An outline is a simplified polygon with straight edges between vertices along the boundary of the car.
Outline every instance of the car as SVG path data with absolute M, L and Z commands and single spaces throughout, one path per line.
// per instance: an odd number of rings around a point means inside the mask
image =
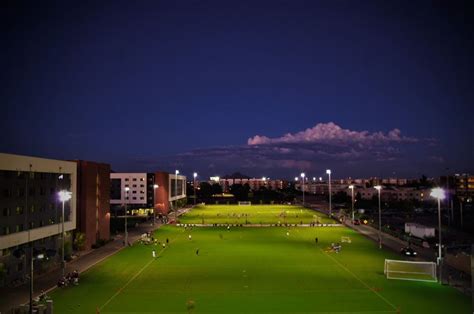
M 354 219 L 353 222 L 354 225 L 360 225 L 361 223 L 359 219 Z
M 410 247 L 405 247 L 401 249 L 400 253 L 403 255 L 413 257 L 413 256 L 417 256 L 417 252 L 413 249 Z

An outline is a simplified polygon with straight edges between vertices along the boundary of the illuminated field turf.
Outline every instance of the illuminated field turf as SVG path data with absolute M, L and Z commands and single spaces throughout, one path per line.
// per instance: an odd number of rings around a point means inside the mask
M 229 231 L 225 228 L 201 228 L 185 229 L 180 227 L 166 226 L 156 232 L 157 239 L 162 243 L 167 238 L 171 241 L 166 248 L 137 244 L 120 252 L 82 275 L 80 286 L 54 290 L 53 294 L 55 313 L 95 313 L 98 307 L 101 313 L 143 313 L 188 312 L 188 305 L 193 304 L 192 313 L 262 313 L 299 313 L 413 313 L 470 313 L 470 299 L 454 289 L 434 283 L 388 280 L 383 276 L 384 258 L 400 258 L 386 251 L 379 251 L 376 244 L 344 227 L 311 228 L 307 227 L 276 227 L 256 228 L 232 227 Z M 349 236 L 353 243 L 343 243 L 341 253 L 327 252 L 331 242 L 340 242 L 341 236 Z M 152 259 L 152 248 L 157 250 L 158 258 Z M 315 236 L 319 240 L 316 245 Z
M 181 223 L 195 223 L 200 224 L 204 222 L 206 224 L 243 224 L 247 223 L 252 224 L 274 224 L 278 223 L 299 224 L 301 223 L 306 224 L 317 222 L 324 223 L 335 223 L 335 221 L 320 213 L 315 211 L 309 210 L 299 206 L 281 205 L 254 205 L 250 206 L 220 205 L 208 205 L 204 206 L 198 206 L 186 215 L 179 219 Z

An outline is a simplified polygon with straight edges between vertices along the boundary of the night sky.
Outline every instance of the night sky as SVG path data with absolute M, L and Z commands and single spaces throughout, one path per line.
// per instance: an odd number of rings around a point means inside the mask
M 323 175 L 326 168 L 333 169 L 334 177 L 387 176 L 418 177 L 424 174 L 435 177 L 448 172 L 474 172 L 474 60 L 474 12 L 466 2 L 446 1 L 278 1 L 110 1 L 28 1 L 2 1 L 0 12 L 2 22 L 0 151 L 58 159 L 83 159 L 110 163 L 114 171 L 147 171 L 180 169 L 186 176 L 196 171 L 203 177 L 239 171 L 250 176 L 291 178 L 304 170 L 310 177 Z

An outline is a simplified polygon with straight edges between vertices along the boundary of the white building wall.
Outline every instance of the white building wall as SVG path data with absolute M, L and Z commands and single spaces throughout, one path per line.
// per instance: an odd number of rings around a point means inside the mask
M 116 199 L 110 201 L 111 204 L 126 204 L 141 205 L 139 204 L 147 205 L 147 173 L 111 173 L 110 178 L 113 179 L 121 179 L 121 196 L 120 200 Z M 127 186 L 130 190 L 126 193 L 125 189 Z
M 70 231 L 76 229 L 76 209 L 77 187 L 77 166 L 75 162 L 64 161 L 60 160 L 47 159 L 35 157 L 17 155 L 0 153 L 0 169 L 13 171 L 34 172 L 41 172 L 58 173 L 69 174 L 71 178 L 71 187 L 72 197 L 70 201 L 70 220 L 64 223 L 64 227 L 65 231 Z M 8 248 L 51 236 L 56 235 L 61 233 L 61 223 L 46 226 L 5 235 L 0 237 L 0 249 Z

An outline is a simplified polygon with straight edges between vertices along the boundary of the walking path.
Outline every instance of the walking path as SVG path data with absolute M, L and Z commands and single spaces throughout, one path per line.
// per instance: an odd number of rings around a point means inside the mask
M 75 269 L 80 273 L 85 271 L 123 249 L 123 235 L 121 234 L 112 239 L 114 240 L 101 247 L 84 253 L 79 257 L 71 261 L 66 264 L 65 273 L 73 272 Z M 29 283 L 14 288 L 8 287 L 0 288 L 0 313 L 7 313 L 15 307 L 29 302 Z M 47 273 L 34 277 L 34 291 L 33 298 L 36 298 L 42 291 L 49 292 L 56 288 L 58 280 L 62 277 L 62 273 L 60 269 L 55 269 Z M 163 224 L 159 223 L 153 225 L 149 222 L 139 224 L 137 228 L 133 229 L 128 232 L 129 242 L 133 243 L 138 240 L 143 233 L 149 232 L 158 228 Z M 192 208 L 186 208 L 178 211 L 178 216 L 182 215 Z

